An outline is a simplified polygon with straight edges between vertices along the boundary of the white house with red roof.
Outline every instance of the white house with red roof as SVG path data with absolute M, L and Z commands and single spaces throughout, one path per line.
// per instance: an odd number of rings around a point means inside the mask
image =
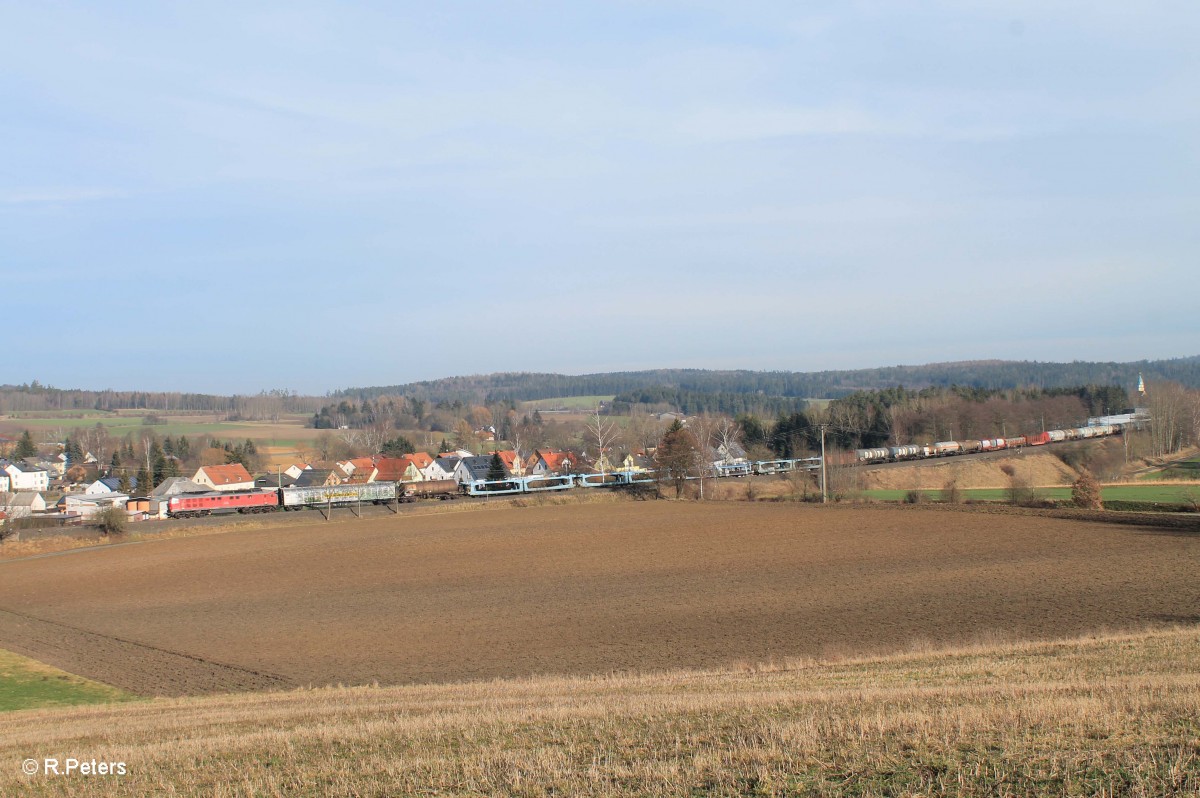
M 201 467 L 191 479 L 194 482 L 218 491 L 227 491 L 250 490 L 256 486 L 253 478 L 241 463 L 235 463 L 226 465 L 206 466 Z
M 513 476 L 523 476 L 525 473 L 525 464 L 514 450 L 502 450 L 496 452 L 504 464 L 506 471 Z
M 538 449 L 526 460 L 526 468 L 531 475 L 537 476 L 567 474 L 576 472 L 578 463 L 577 459 L 571 452 Z

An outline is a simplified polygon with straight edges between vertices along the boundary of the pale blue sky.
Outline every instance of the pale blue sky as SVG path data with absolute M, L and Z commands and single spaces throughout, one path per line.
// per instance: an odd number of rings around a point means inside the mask
M 1200 277 L 1200 3 L 1136 3 L 1092 2 L 130 3 L 0 2 L 0 278 L 9 332 L 0 382 L 44 381 L 60 386 L 254 392 L 275 386 L 308 392 L 499 370 L 583 372 L 665 367 L 815 370 L 978 358 L 1122 360 L 1200 354 Z

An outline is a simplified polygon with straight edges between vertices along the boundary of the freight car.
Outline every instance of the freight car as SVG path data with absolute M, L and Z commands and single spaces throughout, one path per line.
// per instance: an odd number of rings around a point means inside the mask
M 1035 434 L 989 439 L 972 439 L 957 441 L 945 441 L 922 445 L 906 445 L 883 448 L 867 448 L 854 450 L 852 454 L 830 456 L 830 462 L 840 465 L 857 465 L 914 460 L 963 454 L 1021 448 L 1027 446 L 1037 446 L 1069 440 L 1079 440 L 1121 434 L 1121 425 L 1099 425 L 1095 426 L 1047 431 Z
M 287 511 L 303 509 L 307 507 L 334 507 L 362 503 L 382 504 L 395 502 L 397 498 L 397 483 L 390 481 L 362 484 L 346 484 L 330 486 L 286 487 L 279 490 L 281 497 L 280 506 Z
M 397 484 L 397 499 L 401 502 L 413 502 L 419 499 L 453 500 L 464 494 L 463 488 L 454 480 L 433 480 L 418 482 L 403 482 Z

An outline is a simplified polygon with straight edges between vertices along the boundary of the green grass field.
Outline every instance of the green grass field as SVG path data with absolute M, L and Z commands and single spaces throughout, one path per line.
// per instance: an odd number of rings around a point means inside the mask
M 1176 462 L 1165 469 L 1144 475 L 1139 479 L 1150 482 L 1154 481 L 1187 480 L 1195 481 L 1200 479 L 1200 457 Z
M 122 438 L 128 433 L 140 434 L 142 430 L 152 431 L 160 437 L 195 436 L 207 434 L 220 439 L 241 440 L 247 438 L 266 444 L 280 446 L 298 446 L 301 440 L 311 439 L 318 431 L 305 429 L 300 416 L 283 418 L 279 423 L 249 421 L 237 422 L 211 420 L 212 416 L 158 414 L 165 423 L 146 426 L 143 415 L 91 415 L 81 418 L 49 417 L 44 413 L 35 418 L 6 418 L 0 421 L 0 433 L 15 438 L 28 428 L 36 441 L 44 440 L 47 435 L 56 436 L 60 433 L 65 436 L 75 430 L 93 427 L 98 423 L 103 424 L 109 435 L 115 438 Z
M 1154 484 L 1156 485 L 1126 485 L 1106 486 L 1102 488 L 1103 501 L 1155 502 L 1166 504 L 1186 504 L 1193 500 L 1200 500 L 1200 486 Z M 978 501 L 1008 501 L 1008 489 L 967 489 L 959 491 L 963 499 Z M 904 490 L 880 490 L 863 491 L 863 496 L 884 501 L 903 501 L 910 491 Z M 1054 500 L 1070 500 L 1072 491 L 1069 487 L 1055 488 L 1038 488 L 1033 490 L 1038 498 Z M 942 490 L 925 490 L 920 492 L 933 501 L 942 498 Z
M 142 417 L 111 416 L 104 418 L 95 417 L 83 418 L 33 418 L 14 420 L 7 420 L 2 424 L 11 430 L 29 429 L 36 439 L 40 432 L 62 429 L 65 433 L 76 429 L 93 427 L 101 422 L 112 436 L 120 437 L 128 432 L 139 430 L 145 426 Z M 228 422 L 195 422 L 181 419 L 177 420 L 166 417 L 167 423 L 147 426 L 160 435 L 172 435 L 227 434 L 231 430 L 237 430 L 238 424 Z
M 591 396 L 580 396 L 553 398 L 525 401 L 520 403 L 521 408 L 528 411 L 539 410 L 550 410 L 565 409 L 579 411 L 594 410 L 599 403 L 611 401 L 614 397 L 613 395 L 595 395 Z
M 110 686 L 79 677 L 12 653 L 0 649 L 0 712 L 37 708 L 118 702 L 136 700 L 136 697 Z

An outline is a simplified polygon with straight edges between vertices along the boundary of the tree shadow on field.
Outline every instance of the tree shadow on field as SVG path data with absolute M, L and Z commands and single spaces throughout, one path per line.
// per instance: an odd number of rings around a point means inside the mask
M 1087 521 L 1112 524 L 1129 527 L 1136 534 L 1151 534 L 1178 537 L 1200 537 L 1200 515 L 1172 515 L 1152 513 L 1113 512 L 1105 511 L 1084 511 L 1062 516 Z
M 1157 614 L 1150 616 L 1153 620 L 1164 623 L 1176 625 L 1200 625 L 1200 614 L 1180 615 L 1182 614 Z

